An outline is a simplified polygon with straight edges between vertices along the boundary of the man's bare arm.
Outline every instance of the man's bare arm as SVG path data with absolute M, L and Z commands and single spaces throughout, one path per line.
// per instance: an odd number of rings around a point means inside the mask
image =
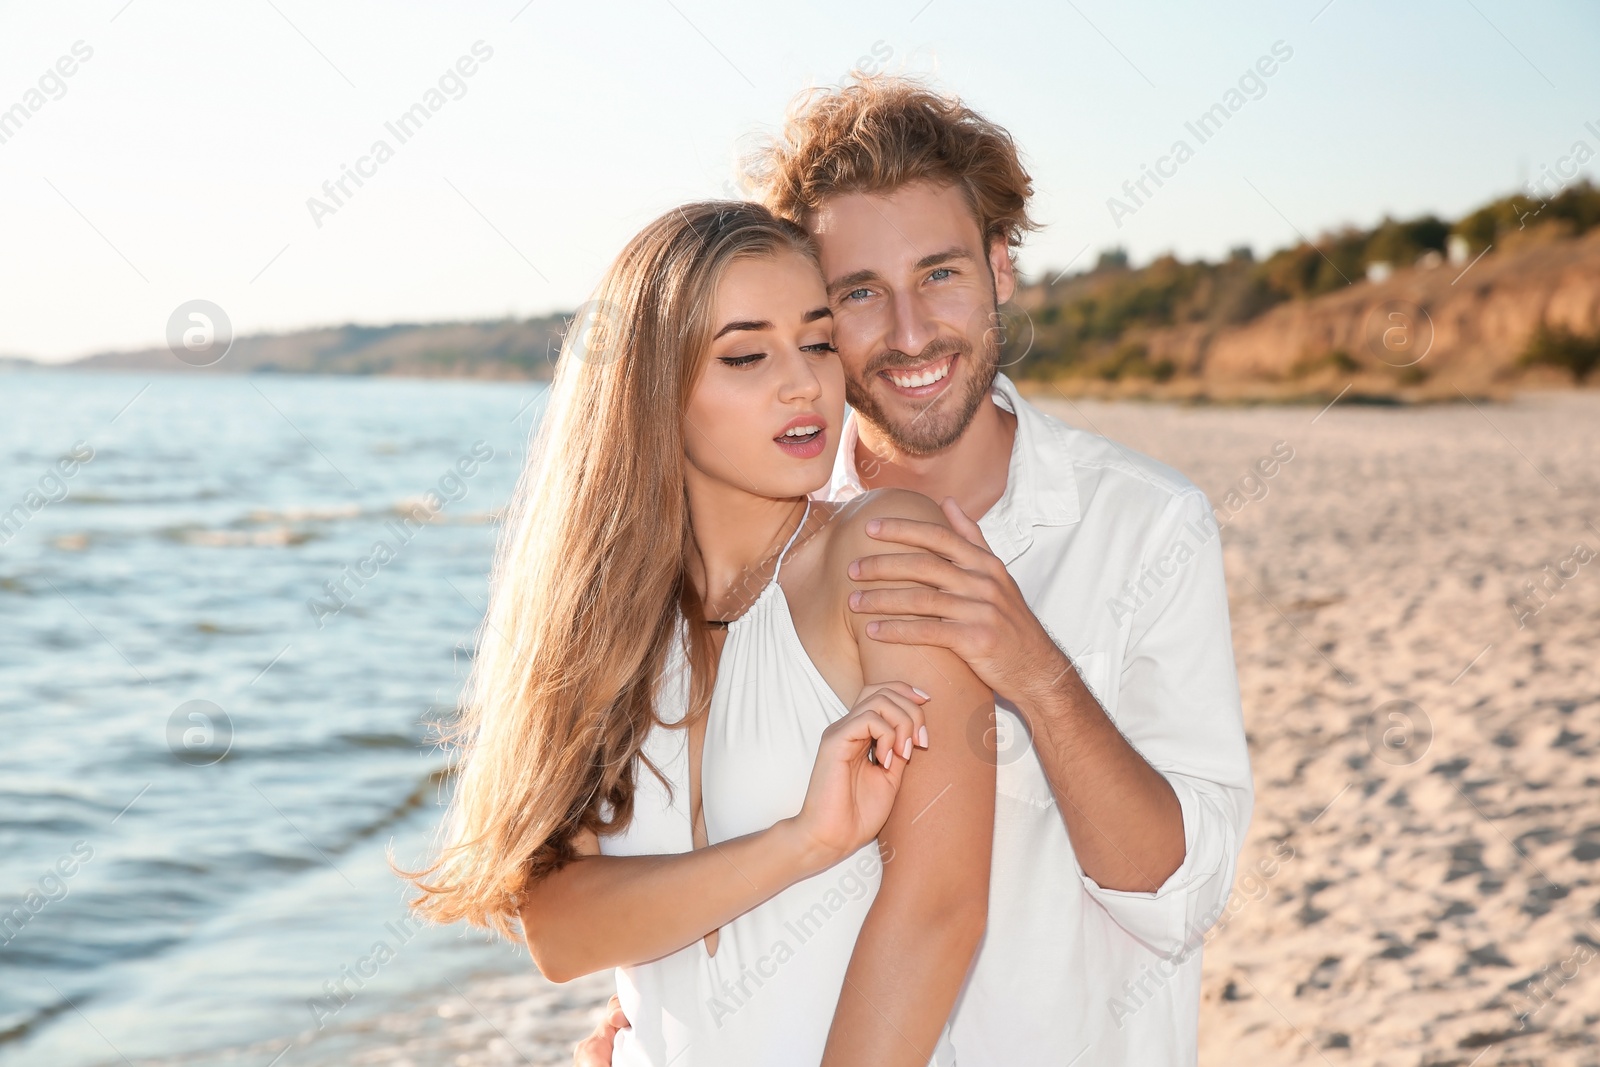
M 913 587 L 864 591 L 851 605 L 857 611 L 917 617 L 879 622 L 868 629 L 877 641 L 943 646 L 964 660 L 988 686 L 1017 706 L 1032 729 L 1035 749 L 1061 811 L 1083 872 L 1105 889 L 1153 893 L 1181 866 L 1186 852 L 1182 810 L 1172 787 L 1124 738 L 1029 607 L 1013 579 L 990 550 L 980 530 L 951 499 L 942 506 L 950 525 L 886 518 L 868 535 L 925 551 L 866 555 L 854 564 L 860 578 L 920 583 Z

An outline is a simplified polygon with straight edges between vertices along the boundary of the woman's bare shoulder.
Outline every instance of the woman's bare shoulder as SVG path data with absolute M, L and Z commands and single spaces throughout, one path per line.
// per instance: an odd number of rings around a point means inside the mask
M 894 488 L 869 490 L 843 504 L 836 515 L 839 532 L 863 532 L 867 523 L 874 519 L 904 519 L 933 523 L 943 526 L 950 526 L 938 503 L 920 493 L 910 490 Z
M 898 546 L 870 537 L 865 527 L 874 519 L 903 519 L 932 523 L 946 527 L 950 525 L 938 504 L 922 494 L 909 490 L 889 488 L 868 491 L 842 504 L 833 505 L 834 509 L 823 533 L 825 543 L 824 554 L 834 560 L 845 554 L 852 558 L 875 551 L 915 551 L 905 546 Z

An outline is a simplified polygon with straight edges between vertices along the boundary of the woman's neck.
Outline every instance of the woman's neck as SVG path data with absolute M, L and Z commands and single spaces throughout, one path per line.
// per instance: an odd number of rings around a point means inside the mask
M 744 583 L 752 586 L 746 591 L 755 595 L 765 583 L 768 563 L 794 528 L 804 506 L 804 497 L 770 498 L 691 474 L 686 483 L 691 529 L 698 550 L 689 560 L 690 577 L 704 601 L 718 611 L 724 608 L 730 593 L 735 593 Z

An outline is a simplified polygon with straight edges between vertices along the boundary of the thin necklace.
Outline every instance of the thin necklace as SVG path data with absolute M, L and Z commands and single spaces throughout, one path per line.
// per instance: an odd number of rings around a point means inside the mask
M 736 619 L 707 619 L 706 624 L 708 628 L 726 630 Z M 804 506 L 800 522 L 802 526 L 809 512 L 809 499 Z M 795 530 L 791 532 L 790 541 L 799 533 L 799 525 Z M 768 559 L 777 553 L 769 553 Z

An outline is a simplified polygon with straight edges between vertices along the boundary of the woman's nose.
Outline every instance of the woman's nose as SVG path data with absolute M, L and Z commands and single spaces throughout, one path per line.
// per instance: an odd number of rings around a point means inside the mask
M 821 395 L 821 382 L 811 363 L 803 353 L 796 351 L 786 360 L 784 376 L 780 388 L 780 399 L 786 402 L 797 400 L 814 400 Z

